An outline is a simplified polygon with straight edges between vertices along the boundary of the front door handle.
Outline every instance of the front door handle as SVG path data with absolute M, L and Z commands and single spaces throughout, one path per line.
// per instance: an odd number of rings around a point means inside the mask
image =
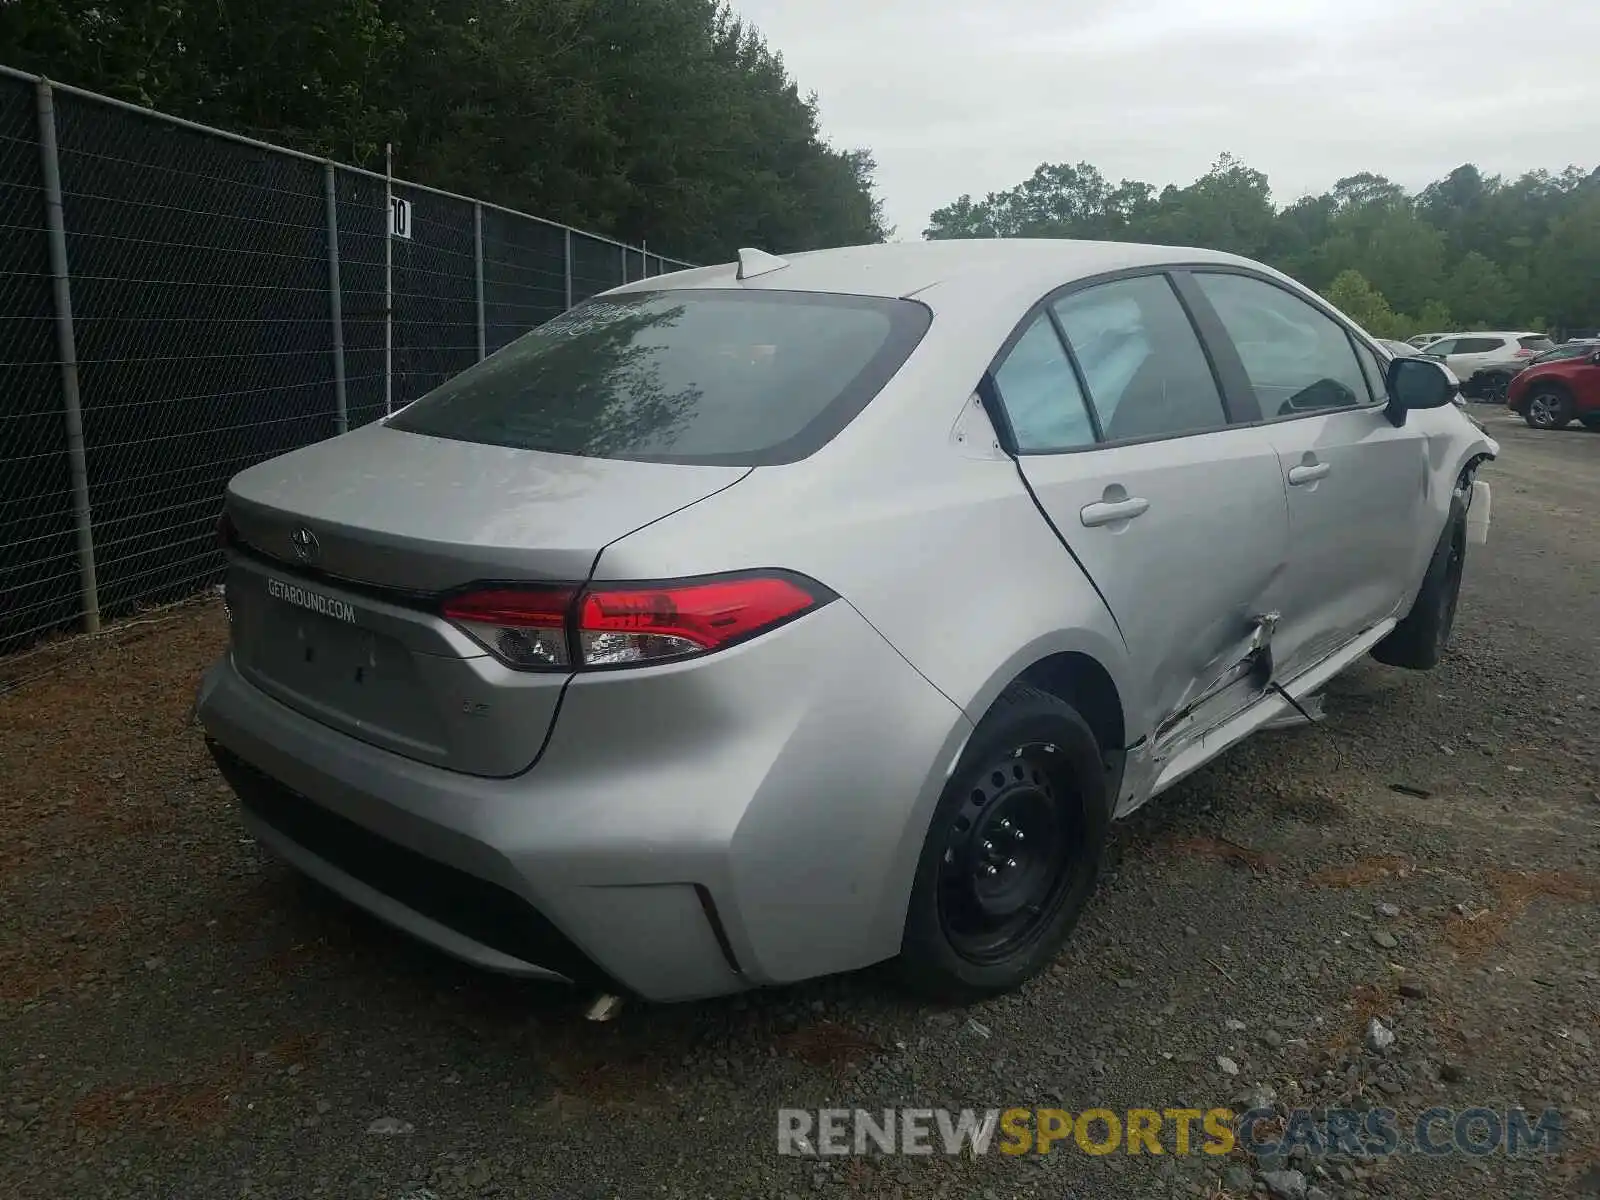
M 1290 485 L 1299 486 L 1315 482 L 1327 476 L 1331 470 L 1331 464 L 1326 462 L 1320 462 L 1312 464 L 1304 464 L 1293 467 L 1287 472 L 1287 478 Z
M 1141 497 L 1130 497 L 1122 500 L 1096 502 L 1083 507 L 1080 512 L 1081 523 L 1086 527 L 1096 527 L 1136 518 L 1148 510 L 1150 501 Z

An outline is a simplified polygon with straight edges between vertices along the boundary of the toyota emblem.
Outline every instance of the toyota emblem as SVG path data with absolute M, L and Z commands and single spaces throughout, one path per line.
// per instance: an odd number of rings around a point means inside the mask
M 317 537 L 310 528 L 302 525 L 294 530 L 290 536 L 290 542 L 296 558 L 303 562 L 307 562 L 315 558 L 319 551 L 319 543 Z

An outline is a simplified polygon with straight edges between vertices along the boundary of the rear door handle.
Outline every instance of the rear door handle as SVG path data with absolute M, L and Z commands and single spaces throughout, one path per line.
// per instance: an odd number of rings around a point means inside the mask
M 1321 462 L 1308 465 L 1302 464 L 1291 468 L 1286 475 L 1290 485 L 1299 486 L 1315 482 L 1327 476 L 1331 470 L 1331 464 L 1326 462 Z
M 1080 522 L 1087 527 L 1096 527 L 1136 518 L 1148 510 L 1150 501 L 1141 497 L 1131 497 L 1118 501 L 1104 501 L 1089 504 L 1080 510 Z

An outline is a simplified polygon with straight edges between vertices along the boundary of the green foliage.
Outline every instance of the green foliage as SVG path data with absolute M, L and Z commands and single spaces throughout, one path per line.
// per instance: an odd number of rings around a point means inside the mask
M 1554 320 L 1565 326 L 1593 325 L 1600 310 L 1600 186 L 1592 186 L 1581 204 L 1566 215 L 1554 221 L 1549 234 L 1540 245 L 1534 273 L 1535 289 Z
M 1387 301 L 1358 270 L 1346 269 L 1335 278 L 1325 294 L 1328 301 L 1375 336 L 1396 337 L 1396 318 Z
M 396 173 L 699 261 L 727 259 L 738 246 L 752 243 L 777 252 L 881 240 L 887 235 L 872 188 L 873 160 L 865 151 L 834 149 L 821 137 L 815 98 L 801 94 L 777 55 L 719 0 L 248 0 L 12 0 L 0 4 L 0 62 L 171 113 L 314 153 L 381 169 L 385 142 L 394 142 Z
M 1424 333 L 1444 333 L 1456 328 L 1458 324 L 1451 311 L 1441 300 L 1429 300 L 1423 306 L 1409 328 L 1403 332 L 1402 337 L 1408 337 Z M 1546 323 L 1541 320 L 1527 321 L 1529 328 L 1537 329 L 1544 328 Z
M 1546 328 L 1547 317 L 1559 331 L 1600 328 L 1600 170 L 1534 171 L 1510 182 L 1465 164 L 1414 196 L 1383 176 L 1363 173 L 1341 179 L 1324 195 L 1303 197 L 1281 210 L 1273 205 L 1266 177 L 1225 153 L 1202 178 L 1183 188 L 1124 181 L 1113 189 L 1092 165 L 1042 165 L 1026 183 L 976 202 L 968 195 L 931 215 L 925 238 L 1004 236 L 1102 238 L 1225 249 L 1270 263 L 1317 289 L 1375 335 L 1396 337 L 1461 328 Z

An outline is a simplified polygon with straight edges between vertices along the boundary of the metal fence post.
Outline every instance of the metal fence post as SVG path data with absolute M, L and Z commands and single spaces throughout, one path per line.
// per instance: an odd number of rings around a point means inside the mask
M 622 275 L 621 273 L 621 280 L 624 285 L 628 282 L 628 248 L 624 245 L 619 248 Z
M 570 310 L 573 306 L 573 254 L 572 231 L 569 227 L 564 229 L 564 264 L 565 286 L 565 308 Z
M 385 416 L 392 415 L 393 341 L 393 234 L 394 216 L 393 193 L 392 143 L 386 143 L 385 172 L 384 239 L 385 288 L 384 297 L 384 400 Z
M 326 210 L 330 308 L 336 408 L 336 430 L 341 434 L 348 431 L 348 415 L 342 318 L 342 291 L 337 212 L 336 167 L 330 159 L 324 165 L 325 204 Z
M 484 276 L 483 220 L 483 207 L 481 201 L 474 201 L 474 245 L 477 345 L 478 357 L 480 361 L 486 357 L 486 322 Z
M 90 502 L 64 222 L 64 213 L 51 83 L 41 77 L 36 89 L 40 152 L 46 211 L 49 260 L 51 270 L 55 328 L 72 491 L 81 596 L 86 631 L 93 633 L 101 627 Z

